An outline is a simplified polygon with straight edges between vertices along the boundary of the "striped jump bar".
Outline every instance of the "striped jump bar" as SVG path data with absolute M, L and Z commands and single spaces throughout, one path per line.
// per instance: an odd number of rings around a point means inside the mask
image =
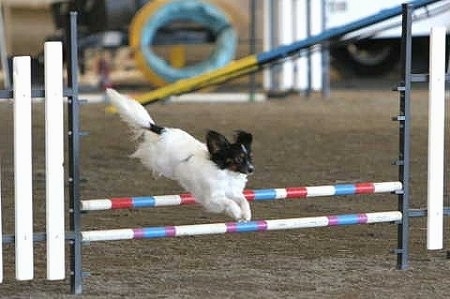
M 377 183 L 368 183 L 342 184 L 321 186 L 309 187 L 294 187 L 267 189 L 245 190 L 244 195 L 248 201 L 261 201 L 281 199 L 288 199 L 327 196 L 336 196 L 360 194 L 385 193 L 402 191 L 402 182 L 379 182 Z M 195 198 L 189 193 L 177 195 L 144 196 L 140 197 L 121 197 L 106 199 L 99 199 L 85 200 L 81 201 L 81 210 L 86 211 L 140 208 L 145 208 L 163 206 L 168 206 L 187 205 L 195 203 Z
M 86 231 L 82 232 L 82 239 L 84 242 L 105 241 L 140 239 L 150 239 L 176 237 L 202 235 L 255 232 L 275 230 L 282 230 L 306 228 L 334 226 L 352 225 L 401 221 L 402 217 L 402 213 L 398 211 L 339 215 L 314 217 L 266 220 L 243 222 L 222 223 L 189 225 L 154 227 L 130 229 L 121 229 Z

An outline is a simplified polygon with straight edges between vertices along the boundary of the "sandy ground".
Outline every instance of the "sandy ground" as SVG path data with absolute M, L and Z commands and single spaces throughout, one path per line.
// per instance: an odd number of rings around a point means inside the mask
M 410 268 L 406 271 L 395 270 L 396 225 L 386 224 L 310 229 L 273 232 L 133 241 L 97 242 L 83 247 L 84 267 L 89 274 L 86 278 L 83 298 L 447 298 L 450 291 L 450 267 L 445 251 L 425 252 L 425 219 L 412 219 Z M 248 188 L 306 186 L 352 182 L 397 180 L 397 168 L 390 164 L 398 157 L 398 124 L 390 119 L 398 113 L 398 94 L 386 88 L 334 89 L 330 98 L 292 96 L 263 103 L 228 104 L 155 104 L 147 107 L 155 119 L 162 125 L 182 128 L 202 139 L 207 129 L 215 129 L 231 136 L 234 129 L 243 129 L 253 132 L 256 173 L 249 178 Z M 125 125 L 115 115 L 105 114 L 103 104 L 91 104 L 82 107 L 82 129 L 90 133 L 82 141 L 81 164 L 83 199 L 123 196 L 174 194 L 183 192 L 177 184 L 162 178 L 156 179 L 136 161 L 129 158 L 134 148 Z M 254 219 L 271 219 L 396 210 L 398 201 L 393 194 L 333 197 L 298 200 L 282 200 L 252 204 Z M 198 206 L 88 213 L 82 217 L 84 229 L 120 228 L 222 222 L 231 220 L 225 216 L 206 213 Z M 35 244 L 36 279 L 31 282 L 15 282 L 14 276 L 13 246 L 5 245 L 5 281 L 0 287 L 0 297 L 5 298 L 69 298 L 69 281 L 45 282 L 45 259 L 41 244 Z M 413 208 L 424 207 L 426 200 L 426 167 L 427 91 L 419 90 L 413 93 L 412 160 L 411 190 Z M 4 233 L 13 232 L 12 130 L 12 105 L 0 102 L 0 151 L 2 158 Z M 34 104 L 33 109 L 35 126 L 33 143 L 34 149 L 35 231 L 44 231 L 44 170 L 42 104 Z

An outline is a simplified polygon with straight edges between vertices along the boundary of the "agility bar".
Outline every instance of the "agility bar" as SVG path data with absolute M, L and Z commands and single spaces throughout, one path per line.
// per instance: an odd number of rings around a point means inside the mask
M 402 220 L 402 213 L 398 211 L 354 214 L 335 215 L 312 217 L 283 219 L 222 223 L 173 226 L 153 227 L 130 229 L 97 230 L 91 231 L 85 231 L 81 233 L 83 242 L 106 241 L 140 239 L 150 239 L 176 237 L 202 235 L 255 232 L 275 230 L 282 230 L 306 228 L 336 226 L 364 224 L 391 222 L 396 222 Z
M 368 182 L 363 183 L 330 185 L 309 187 L 294 187 L 267 189 L 245 190 L 244 195 L 248 201 L 261 201 L 281 199 L 288 199 L 327 196 L 335 196 L 365 194 L 397 192 L 402 190 L 402 182 L 380 182 L 376 183 Z M 140 197 L 120 197 L 105 199 L 99 199 L 85 200 L 81 201 L 81 209 L 85 211 L 141 208 L 146 208 L 162 206 L 173 206 L 194 204 L 196 200 L 189 192 L 177 195 L 144 196 Z

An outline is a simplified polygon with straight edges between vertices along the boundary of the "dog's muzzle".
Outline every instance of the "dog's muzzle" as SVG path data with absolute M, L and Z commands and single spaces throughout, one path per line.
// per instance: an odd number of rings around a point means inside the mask
M 250 164 L 249 166 L 248 164 L 247 170 L 247 174 L 252 174 L 254 171 L 254 166 Z

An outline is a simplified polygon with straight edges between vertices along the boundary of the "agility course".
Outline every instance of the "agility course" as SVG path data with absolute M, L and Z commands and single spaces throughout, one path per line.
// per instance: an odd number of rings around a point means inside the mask
M 69 164 L 71 168 L 69 171 L 69 179 L 70 193 L 77 196 L 78 201 L 74 202 L 77 207 L 73 206 L 69 207 L 70 211 L 69 212 L 71 216 L 71 226 L 73 223 L 78 221 L 78 231 L 74 230 L 71 228 L 66 232 L 65 239 L 69 240 L 72 251 L 70 259 L 73 261 L 76 252 L 78 249 L 81 258 L 81 248 L 83 243 L 89 243 L 97 240 L 93 238 L 101 238 L 96 241 L 105 241 L 114 239 L 119 240 L 136 238 L 153 237 L 161 237 L 159 238 L 182 236 L 196 236 L 206 234 L 217 234 L 241 232 L 265 231 L 281 229 L 283 230 L 296 228 L 317 227 L 353 225 L 356 224 L 368 224 L 381 222 L 396 223 L 399 231 L 399 236 L 403 237 L 398 239 L 399 244 L 395 252 L 398 258 L 397 267 L 402 268 L 406 268 L 408 265 L 408 249 L 409 235 L 404 233 L 408 233 L 409 226 L 408 219 L 410 214 L 412 214 L 409 207 L 409 202 L 404 203 L 404 196 L 408 195 L 409 187 L 409 179 L 408 179 L 410 175 L 408 167 L 409 165 L 408 161 L 410 157 L 409 147 L 408 144 L 410 141 L 408 136 L 410 127 L 408 126 L 410 107 L 403 100 L 408 100 L 409 93 L 411 86 L 407 86 L 408 82 L 411 83 L 411 80 L 418 80 L 421 78 L 411 76 L 408 70 L 405 74 L 407 80 L 403 81 L 405 85 L 400 85 L 398 89 L 401 93 L 401 97 L 400 112 L 398 116 L 393 118 L 400 123 L 399 129 L 401 138 L 400 143 L 401 147 L 398 159 L 396 160 L 395 164 L 399 169 L 401 180 L 397 182 L 398 181 L 394 181 L 383 183 L 373 183 L 375 184 L 368 183 L 364 183 L 360 185 L 352 183 L 347 184 L 329 185 L 325 187 L 292 187 L 298 191 L 292 193 L 301 198 L 311 194 L 316 195 L 321 194 L 325 196 L 344 195 L 356 194 L 358 193 L 366 195 L 368 193 L 383 190 L 383 192 L 394 192 L 400 199 L 400 206 L 398 210 L 395 208 L 391 211 L 386 212 L 375 212 L 375 206 L 381 210 L 384 211 L 387 209 L 392 208 L 393 204 L 392 203 L 393 201 L 383 197 L 380 203 L 376 204 L 376 197 L 368 199 L 367 207 L 371 212 L 367 213 L 363 213 L 339 214 L 330 214 L 330 216 L 320 216 L 296 218 L 275 219 L 261 220 L 257 220 L 246 223 L 218 223 L 216 224 L 212 223 L 192 225 L 178 225 L 147 227 L 141 225 L 140 228 L 132 229 L 125 229 L 119 232 L 115 231 L 110 234 L 99 228 L 101 226 L 96 223 L 96 213 L 90 213 L 90 215 L 81 215 L 81 213 L 74 213 L 77 209 L 81 212 L 81 201 L 78 200 L 81 198 L 81 184 L 80 172 L 78 167 L 80 166 L 80 161 L 76 159 L 81 158 L 78 156 L 81 152 L 81 149 L 77 148 L 79 146 L 77 138 L 81 135 L 78 118 L 80 115 L 79 106 L 76 96 L 76 85 L 65 89 L 63 92 L 69 99 L 69 108 L 71 113 L 68 114 L 70 115 L 69 119 L 72 125 L 69 125 L 69 134 L 68 134 L 70 138 L 69 147 L 72 151 L 72 153 L 69 157 Z M 276 241 L 274 245 L 267 244 L 272 250 L 275 246 L 279 248 L 278 245 L 284 245 L 285 246 L 289 244 L 293 245 L 296 244 L 295 247 L 300 251 L 303 246 L 308 246 L 309 249 L 311 245 L 306 245 L 306 241 L 310 241 L 315 246 L 316 244 L 318 248 L 319 246 L 331 241 L 324 241 L 316 243 L 312 241 L 311 237 L 305 237 L 308 235 L 300 234 L 294 235 L 290 235 L 286 234 L 282 236 L 290 236 L 285 239 L 281 238 L 281 241 Z M 104 248 L 110 248 L 110 250 L 119 250 L 113 242 L 105 247 L 101 247 L 96 256 L 83 256 L 91 261 L 93 259 L 97 260 L 97 264 L 91 268 L 99 268 L 94 270 L 100 272 L 105 271 L 110 271 L 107 273 L 112 273 L 110 270 L 113 264 L 103 264 L 105 260 L 104 252 L 109 252 Z M 373 246 L 376 246 L 375 243 L 381 243 L 383 237 L 388 239 L 392 237 L 392 234 L 387 234 L 385 231 L 389 229 L 388 227 L 394 228 L 394 226 L 384 226 L 380 227 L 376 226 L 373 227 L 371 226 L 366 229 L 372 232 L 369 237 L 365 236 L 365 242 L 372 244 L 373 241 Z M 380 160 L 376 160 L 375 163 L 370 163 L 370 158 L 366 161 L 362 160 L 357 160 L 358 165 L 354 168 L 358 171 L 349 171 L 352 181 L 355 180 L 355 177 L 359 177 L 363 171 L 364 167 L 364 162 L 371 165 L 378 163 L 380 161 L 384 161 L 389 160 L 389 156 L 388 158 L 382 154 L 386 154 L 382 150 L 378 149 L 374 151 L 369 152 L 375 157 L 375 153 L 380 150 L 382 158 Z M 288 165 L 293 163 L 291 161 L 295 159 L 293 157 L 292 160 L 287 162 L 284 166 L 286 167 L 285 173 L 284 180 L 287 180 L 287 177 L 291 177 L 295 176 L 295 178 L 290 178 L 296 181 L 302 181 L 301 177 L 302 178 L 306 178 L 307 175 L 311 175 L 314 173 L 311 168 L 307 168 L 304 166 L 300 167 L 307 173 L 303 174 L 300 172 L 294 172 L 292 166 L 290 169 Z M 258 191 L 259 189 L 253 191 L 255 201 L 262 198 L 270 198 L 279 197 L 281 203 L 281 193 L 285 192 L 286 196 L 290 194 L 287 188 L 279 188 L 279 190 L 285 190 L 283 191 L 273 191 L 277 189 L 265 189 L 270 191 Z M 71 270 L 71 280 L 75 278 L 78 274 L 81 280 L 77 282 L 79 283 L 76 287 L 72 284 L 72 291 L 80 293 L 82 289 L 83 283 L 83 276 L 84 268 L 82 267 L 81 260 L 79 260 L 80 264 L 76 265 L 76 267 L 72 261 Z M 346 242 L 350 242 L 350 240 L 345 238 L 351 238 L 346 235 L 347 233 L 351 233 L 351 230 L 342 229 L 346 231 L 343 233 L 339 233 L 337 228 L 333 228 L 333 231 L 329 231 L 330 234 L 327 234 L 322 231 L 322 233 L 319 228 L 316 233 L 312 233 L 312 235 L 321 234 L 322 238 L 331 238 L 332 235 L 336 235 L 339 238 L 344 238 L 344 245 Z M 140 215 L 137 213 L 132 212 L 131 216 L 139 217 L 139 221 L 143 222 L 140 224 L 150 223 L 154 223 L 154 221 L 164 221 L 164 219 L 167 215 L 158 216 L 158 211 L 155 216 L 150 215 L 152 214 Z M 247 238 L 248 241 L 244 241 L 247 240 L 243 238 L 235 239 L 235 243 L 241 242 L 258 243 L 257 238 L 265 238 L 265 236 L 272 238 L 275 236 L 267 232 L 268 235 L 263 234 L 255 236 L 252 238 Z M 154 250 L 159 247 L 158 243 L 147 243 L 139 247 L 139 254 L 137 254 L 139 258 L 141 257 L 140 254 L 145 254 L 145 250 Z M 288 213 L 306 215 L 307 207 L 303 206 L 296 205 L 294 206 L 290 206 L 289 211 L 285 212 Z M 91 217 L 92 215 L 94 218 L 94 224 L 90 220 L 90 226 L 94 226 L 94 230 L 85 230 L 89 228 L 82 227 L 80 221 L 80 217 Z M 102 159 L 99 159 L 98 153 L 95 148 L 91 148 L 88 152 L 82 152 L 89 157 L 89 159 L 97 160 L 104 160 L 104 156 L 102 155 Z M 335 174 L 330 172 L 325 173 L 314 174 L 319 180 L 332 180 L 331 175 Z M 238 261 L 233 261 L 233 258 L 237 260 L 238 256 L 231 251 L 224 251 L 219 254 L 223 255 L 229 254 L 233 256 L 228 263 L 239 263 L 244 261 L 242 259 Z M 191 242 L 198 242 L 194 247 L 203 245 L 205 247 L 210 245 L 205 244 L 205 240 L 209 240 L 205 237 L 200 239 L 187 239 Z M 126 245 L 124 249 L 127 253 L 125 254 L 128 259 L 128 262 L 125 262 L 126 264 L 131 263 L 130 258 L 130 247 L 140 246 L 134 243 L 130 246 Z M 344 200 L 350 200 L 350 198 L 346 198 L 341 200 L 335 201 L 337 203 L 329 203 L 329 207 L 333 209 L 337 208 L 342 204 Z M 33 234 L 32 238 L 36 241 L 42 241 L 46 239 L 45 234 Z M 110 164 L 97 165 L 95 171 L 101 171 L 101 168 L 104 167 L 111 169 L 115 163 L 112 163 L 112 165 Z M 156 280 L 152 280 L 148 277 L 146 278 L 149 280 L 144 283 L 147 289 L 150 288 L 149 284 L 153 283 L 157 284 L 161 283 Z M 14 236 L 4 236 L 2 240 L 6 243 L 10 243 L 14 240 Z M 322 114 L 318 114 L 317 110 L 312 110 L 317 114 L 312 117 L 305 117 L 305 120 L 311 122 L 314 120 L 314 116 L 325 116 Z M 342 138 L 340 145 L 345 145 L 347 140 L 345 138 L 345 134 L 338 136 L 337 140 Z M 227 238 L 225 242 L 219 244 L 214 250 L 218 250 L 219 248 L 224 246 L 232 240 Z M 353 252 L 352 247 L 343 247 L 347 248 L 345 252 L 350 255 L 350 259 L 354 259 L 353 254 L 348 252 Z M 388 136 L 387 142 L 394 143 L 397 141 L 397 137 Z M 278 151 L 282 150 L 282 145 L 278 144 L 270 148 L 274 151 L 278 150 Z M 305 137 L 299 137 L 307 141 L 312 136 L 308 134 L 307 130 L 302 132 L 307 136 Z M 331 143 L 330 147 L 326 149 L 334 149 L 335 152 L 338 152 L 338 148 L 337 148 L 335 143 Z M 170 245 L 166 247 L 161 247 L 162 253 L 165 250 L 171 251 L 173 249 Z M 330 164 L 325 166 L 331 169 L 338 169 L 338 165 Z M 379 230 L 377 240 L 372 240 L 367 240 L 367 238 L 372 238 L 374 233 L 376 237 L 377 236 L 375 232 Z M 132 217 L 125 217 L 128 219 L 124 219 L 125 222 L 120 225 L 128 225 Z M 255 179 L 267 184 L 267 177 L 262 176 L 260 179 Z M 382 114 L 378 112 L 373 108 L 374 111 L 372 111 L 377 117 L 381 115 L 386 115 L 386 111 Z M 143 183 L 147 189 L 148 187 L 148 174 L 145 175 L 146 179 Z M 322 210 L 324 206 L 323 202 L 317 204 L 318 210 Z M 36 92 L 30 92 L 30 98 L 33 94 L 42 95 L 44 93 L 40 91 Z M 340 255 L 332 255 L 333 250 L 329 248 L 327 249 L 331 251 L 327 254 L 331 254 L 333 258 L 338 258 Z M 87 187 L 94 187 L 97 181 L 93 181 L 95 182 L 88 183 Z M 254 267 L 258 264 L 265 263 L 259 257 Z M 139 268 L 139 263 L 135 263 L 129 268 Z M 159 274 L 166 275 L 168 273 L 161 269 L 159 269 Z M 301 201 L 289 201 L 289 203 L 286 202 L 285 204 L 296 204 Z M 291 239 L 289 238 L 295 239 L 296 243 L 288 243 L 287 239 Z M 294 140 L 294 143 L 289 143 L 285 145 L 295 146 L 293 145 L 298 142 L 300 140 Z M 289 113 L 286 110 L 284 116 L 291 120 L 296 118 L 288 118 Z M 295 255 L 291 256 L 295 251 L 292 248 L 287 250 L 293 250 L 293 251 L 288 254 L 290 257 L 295 257 Z M 307 161 L 314 166 L 315 162 L 313 158 Z M 174 214 L 178 216 L 185 212 L 174 211 Z M 186 216 L 180 221 L 187 221 L 191 216 Z M 97 279 L 94 274 L 93 277 L 86 279 L 86 285 L 90 279 Z M 117 221 L 118 217 L 117 216 L 111 220 L 112 224 Z M 201 275 L 200 271 L 196 272 L 193 272 L 196 277 Z M 311 127 L 314 134 L 316 132 L 313 127 L 318 125 L 314 123 Z M 246 250 L 241 249 L 237 252 L 240 253 L 245 254 Z M 375 250 L 370 252 L 376 256 L 376 255 L 380 253 Z M 190 261 L 195 254 L 193 251 L 188 259 Z M 262 136 L 264 131 L 267 131 L 267 128 L 259 130 Z M 377 139 L 377 134 L 373 134 L 370 138 Z M 271 208 L 266 208 L 267 213 L 273 212 Z M 122 149 L 118 151 L 120 156 L 124 155 Z M 315 263 L 320 264 L 324 260 L 316 260 Z M 308 211 L 311 213 L 318 214 L 315 208 L 313 211 Z M 282 159 L 287 159 L 287 154 L 282 155 Z M 143 271 L 152 271 L 145 267 L 149 264 L 145 264 L 146 266 L 144 266 L 145 270 Z M 378 173 L 385 174 L 385 170 L 380 170 Z M 274 140 L 278 140 L 280 138 L 280 134 L 276 134 L 277 138 Z M 247 256 L 248 259 L 252 259 L 252 253 Z M 176 243 L 175 247 L 182 246 L 180 240 L 180 244 Z M 111 127 L 112 132 L 119 127 Z M 150 272 L 157 277 L 158 272 Z M 312 292 L 320 291 L 320 288 L 312 290 Z M 348 208 L 348 204 L 347 206 L 343 206 L 340 210 Z M 300 263 L 296 265 L 299 266 L 299 269 L 302 268 L 302 264 Z M 255 204 L 253 208 L 258 209 L 258 204 Z M 115 275 L 121 275 L 123 278 L 123 273 L 119 270 L 120 273 Z M 114 181 L 118 184 L 118 175 Z M 262 258 L 267 260 L 270 256 L 265 256 Z M 307 260 L 304 259 L 305 264 L 310 265 Z M 165 270 L 166 265 L 162 262 L 162 266 Z M 155 108 L 156 111 L 162 112 L 161 109 Z M 127 290 L 131 292 L 128 294 L 133 294 L 131 288 Z M 271 202 L 275 203 L 276 201 L 267 200 L 266 202 Z M 303 154 L 308 155 L 308 151 L 304 151 Z M 352 205 L 356 205 L 356 201 L 352 201 Z M 24 239 L 29 242 L 30 238 L 28 237 Z M 362 249 L 358 249 L 357 250 L 355 246 L 355 253 Z M 380 258 L 376 259 L 375 257 L 376 262 L 380 262 Z M 335 139 L 331 139 L 331 137 L 327 137 L 332 141 L 336 141 Z M 360 122 L 360 124 L 367 122 L 366 120 Z M 369 144 L 375 145 L 378 143 L 374 142 Z M 268 161 L 270 158 L 270 154 L 266 158 Z M 114 261 L 117 261 L 117 257 L 113 257 Z M 93 198 L 91 197 L 86 197 L 83 194 L 83 198 Z M 278 267 L 287 267 L 280 264 Z M 76 272 L 78 266 L 80 271 L 81 272 Z M 124 184 L 129 188 L 128 182 Z M 89 250 L 88 247 L 84 247 L 86 251 Z M 383 255 L 382 259 L 385 259 L 387 256 Z M 368 107 L 361 107 L 361 111 L 362 110 Z M 231 288 L 237 288 L 234 284 Z M 258 288 L 262 288 L 262 286 L 258 284 Z M 179 295 L 183 295 L 182 291 L 180 291 Z M 382 169 L 386 168 L 386 166 L 381 166 Z M 387 173 L 391 173 L 390 177 L 392 180 L 392 172 Z M 400 210 L 405 207 L 406 205 L 406 210 Z M 358 159 L 355 157 L 351 157 L 351 159 Z M 95 244 L 92 244 L 92 248 L 96 246 Z M 404 134 L 405 129 L 407 134 L 405 136 Z M 320 143 L 320 140 L 317 140 L 316 143 Z M 161 184 L 158 181 L 154 184 Z M 365 265 L 358 265 L 359 268 Z M 261 113 L 261 109 L 256 112 Z M 336 125 L 338 123 L 332 123 L 332 125 Z M 106 138 L 107 139 L 111 138 L 108 135 Z M 385 185 L 375 185 L 377 184 L 387 184 Z M 370 259 L 370 253 L 368 255 L 368 259 Z M 296 262 L 291 260 L 291 264 Z M 366 263 L 371 263 L 367 259 Z M 88 263 L 83 262 L 83 266 Z M 339 276 L 344 274 L 339 272 Z M 108 277 L 104 280 L 108 282 Z M 191 278 L 190 282 L 193 282 L 193 278 Z M 131 287 L 134 283 L 129 283 Z M 112 187 L 109 191 L 113 192 Z M 296 106 L 292 106 L 290 108 L 292 109 Z M 246 113 L 247 114 L 254 115 L 248 112 Z M 120 175 L 120 172 L 114 173 Z M 313 255 L 318 253 L 314 251 Z M 396 167 L 390 168 L 395 170 Z M 58 268 L 62 265 L 59 263 Z M 251 194 L 251 192 L 247 192 L 247 194 Z M 408 215 L 408 217 L 404 217 L 404 215 Z M 217 242 L 217 238 L 213 240 Z M 157 250 L 154 254 L 158 254 Z M 73 124 L 76 124 L 74 129 Z M 314 144 L 319 147 L 319 144 Z M 264 147 L 260 146 L 261 150 Z M 136 167 L 133 164 L 132 168 Z M 101 243 L 108 243 L 106 242 L 98 242 Z M 283 251 L 278 251 L 279 254 Z M 405 167 L 407 171 L 405 174 Z M 320 249 L 315 248 L 316 251 Z M 171 257 L 175 259 L 178 257 Z M 387 261 L 391 263 L 392 265 L 392 261 Z M 101 139 L 105 142 L 104 138 Z M 130 169 L 131 172 L 135 171 Z M 300 112 L 297 109 L 296 112 Z M 331 130 L 331 127 L 327 128 Z M 124 159 L 128 159 L 126 156 Z M 288 171 L 292 171 L 289 174 Z M 92 175 L 92 172 L 88 173 Z M 378 188 L 377 186 L 383 186 Z M 308 192 L 312 189 L 312 192 Z M 305 190 L 307 191 L 305 196 Z M 311 231 L 315 231 L 317 230 L 309 230 Z M 363 232 L 367 232 L 365 229 Z M 62 238 L 56 238 L 60 240 Z M 391 238 L 390 241 L 394 241 Z M 201 253 L 205 253 L 203 250 Z M 166 281 L 162 282 L 166 284 Z M 123 214 L 119 217 L 124 216 Z M 360 275 L 365 275 L 363 274 L 357 274 Z M 230 279 L 233 280 L 232 276 Z M 7 283 L 10 284 L 9 280 Z M 218 115 L 213 115 L 216 117 Z M 356 140 L 356 145 L 358 142 Z M 109 144 L 114 144 L 113 142 Z M 302 162 L 301 164 L 306 164 Z M 260 170 L 263 172 L 265 170 Z M 266 219 L 265 217 L 261 219 Z M 121 237 L 116 237 L 119 235 Z M 370 244 L 366 246 L 371 246 Z M 251 247 L 250 245 L 248 251 Z M 366 256 L 363 260 L 367 258 Z M 276 271 L 275 269 L 271 271 Z M 122 171 L 120 168 L 119 171 Z M 295 197 L 293 196 L 288 198 Z M 303 260 L 301 257 L 300 260 Z M 225 117 L 229 117 L 228 115 Z M 341 150 L 341 154 L 343 153 Z M 121 177 L 123 178 L 123 174 Z M 273 195 L 275 192 L 275 196 Z M 4 200 L 4 196 L 2 199 Z M 256 219 L 260 219 L 259 217 Z M 115 247 L 116 249 L 112 249 Z M 75 140 L 71 139 L 74 138 Z M 75 144 L 74 146 L 73 141 Z M 162 240 L 159 241 L 163 242 Z M 184 248 L 187 249 L 188 247 Z M 385 265 L 386 263 L 382 264 Z M 4 176 L 1 177 L 4 178 Z M 192 222 L 186 222 L 191 223 Z M 203 242 L 200 241 L 203 240 Z M 360 259 L 357 260 L 360 261 Z M 192 275 L 192 273 L 189 274 Z M 305 281 L 302 282 L 305 283 Z
M 231 62 L 227 65 L 191 78 L 182 79 L 152 91 L 143 94 L 136 97 L 139 102 L 145 105 L 156 101 L 165 99 L 172 95 L 177 95 L 198 90 L 209 86 L 216 85 L 237 77 L 243 76 L 261 69 L 265 66 L 279 62 L 281 62 L 289 57 L 297 55 L 303 50 L 318 45 L 338 40 L 346 35 L 370 26 L 376 24 L 380 23 L 393 17 L 401 15 L 402 11 L 401 6 L 397 6 L 390 9 L 386 9 L 380 12 L 342 26 L 334 27 L 293 43 L 281 46 L 270 50 L 245 57 Z M 439 0 L 419 0 L 409 3 L 415 10 L 423 7 L 441 1 Z

